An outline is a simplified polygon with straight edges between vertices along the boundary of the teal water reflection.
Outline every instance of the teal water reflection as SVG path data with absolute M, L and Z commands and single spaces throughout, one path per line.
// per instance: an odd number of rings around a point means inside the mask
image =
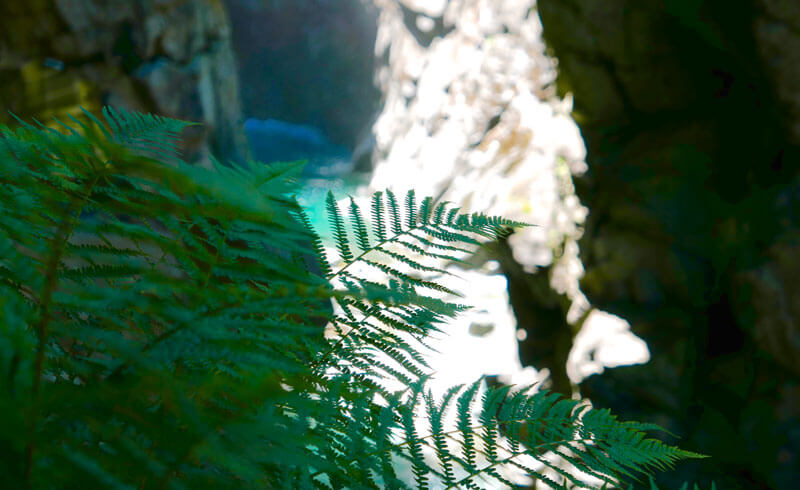
M 332 244 L 332 236 L 325 210 L 325 201 L 328 191 L 332 192 L 338 201 L 350 195 L 357 196 L 359 187 L 368 186 L 370 175 L 367 173 L 353 173 L 329 178 L 319 178 L 301 179 L 301 191 L 298 195 L 298 201 L 306 210 L 316 230 L 326 244 Z M 369 209 L 362 209 L 363 213 L 368 213 Z M 347 213 L 346 208 L 340 211 Z

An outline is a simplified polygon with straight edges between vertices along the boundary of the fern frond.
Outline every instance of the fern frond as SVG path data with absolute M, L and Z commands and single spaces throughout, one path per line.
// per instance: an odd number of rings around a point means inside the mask
M 156 115 L 132 112 L 121 108 L 115 109 L 106 106 L 102 111 L 106 122 L 110 126 L 113 137 L 116 142 L 129 148 L 143 152 L 149 156 L 153 156 L 174 161 L 179 158 L 180 132 L 191 123 Z
M 614 485 L 622 479 L 634 477 L 634 473 L 647 474 L 654 469 L 661 470 L 669 468 L 678 460 L 704 456 L 668 446 L 655 439 L 647 438 L 643 431 L 658 428 L 650 424 L 619 422 L 605 410 L 591 410 L 576 400 L 562 399 L 560 395 L 542 391 L 529 395 L 525 389 L 509 396 L 509 387 L 488 389 L 479 400 L 477 396 L 481 381 L 468 385 L 451 388 L 438 404 L 429 393 L 424 398 L 431 432 L 429 436 L 420 436 L 409 421 L 415 405 L 413 399 L 405 402 L 395 401 L 393 407 L 402 416 L 406 439 L 400 444 L 408 450 L 407 458 L 418 468 L 414 471 L 419 481 L 428 481 L 421 477 L 424 459 L 420 455 L 428 448 L 436 455 L 436 466 L 427 465 L 431 470 L 428 476 L 440 476 L 446 488 L 473 487 L 478 479 L 489 477 L 507 486 L 515 486 L 498 469 L 507 465 L 521 469 L 530 476 L 553 488 L 564 488 L 564 484 L 524 462 L 524 458 L 534 459 L 545 469 L 576 488 L 592 488 L 571 472 L 554 463 L 548 455 L 557 454 L 573 465 L 574 469 L 591 475 L 603 482 Z M 448 429 L 442 421 L 443 416 L 450 407 L 457 411 L 454 429 Z
M 224 167 L 212 160 L 212 170 L 189 166 L 179 161 L 177 135 L 186 122 L 106 108 L 103 121 L 92 115 L 60 122 L 60 130 L 24 123 L 14 130 L 0 125 L 0 365 L 4 384 L 0 394 L 0 473 L 16 485 L 33 489 L 69 486 L 95 488 L 404 488 L 410 485 L 478 488 L 479 479 L 512 486 L 502 469 L 510 465 L 552 486 L 582 481 L 548 457 L 556 454 L 577 469 L 607 483 L 670 467 L 677 461 L 701 456 L 646 437 L 656 425 L 620 422 L 606 411 L 591 410 L 553 394 L 483 390 L 481 383 L 450 389 L 439 402 L 423 390 L 431 371 L 425 355 L 431 334 L 445 331 L 445 322 L 467 308 L 449 299 L 457 293 L 437 282 L 449 270 L 444 263 L 463 261 L 482 241 L 502 236 L 522 224 L 496 217 L 458 214 L 459 209 L 407 194 L 403 214 L 392 191 L 372 195 L 370 225 L 353 198 L 345 221 L 331 193 L 325 201 L 340 260 L 335 272 L 308 217 L 291 196 L 296 192 L 297 164 L 248 169 Z M 301 256 L 315 252 L 325 278 L 310 274 Z M 411 465 L 414 482 L 403 482 L 395 465 L 406 460 Z M 430 430 L 418 418 L 421 403 L 427 414 Z
M 333 231 L 337 249 L 343 261 L 348 264 L 353 262 L 354 257 L 350 247 L 345 224 L 333 194 L 329 191 L 326 198 L 326 208 L 328 212 L 329 221 Z
M 409 190 L 406 197 L 406 207 L 407 227 L 412 228 L 416 226 L 417 222 L 416 215 L 415 194 L 414 190 Z
M 360 209 L 352 197 L 350 199 L 350 216 L 353 229 L 358 247 L 362 252 L 368 252 L 371 248 L 369 241 L 367 229 L 362 215 Z
M 384 213 L 382 192 L 378 191 L 372 195 L 372 219 L 375 235 L 378 242 L 384 242 L 386 239 L 386 229 L 384 221 Z

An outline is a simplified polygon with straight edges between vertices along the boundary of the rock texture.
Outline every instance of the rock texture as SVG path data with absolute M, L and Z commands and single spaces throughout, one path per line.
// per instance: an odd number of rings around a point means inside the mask
M 79 105 L 95 110 L 107 104 L 167 115 L 204 123 L 204 129 L 187 135 L 186 158 L 198 159 L 209 146 L 218 156 L 239 159 L 246 154 L 241 125 L 241 114 L 236 67 L 230 39 L 230 27 L 226 12 L 219 0 L 145 0 L 136 2 L 125 0 L 34 0 L 0 3 L 0 73 L 2 106 L 24 117 L 75 114 Z
M 449 0 L 433 2 L 375 0 L 381 11 L 375 53 L 382 62 L 376 73 L 384 98 L 384 107 L 373 128 L 376 141 L 375 168 L 371 188 L 375 191 L 389 186 L 400 192 L 413 187 L 420 195 L 430 195 L 456 203 L 466 210 L 497 214 L 537 225 L 514 234 L 488 257 L 498 262 L 500 271 L 508 278 L 508 291 L 521 337 L 519 351 L 521 364 L 549 372 L 550 387 L 569 395 L 586 370 L 577 366 L 589 362 L 590 348 L 570 355 L 575 334 L 581 325 L 626 336 L 625 322 L 591 310 L 577 283 L 582 271 L 577 242 L 587 210 L 577 199 L 572 178 L 586 171 L 585 150 L 577 127 L 570 116 L 571 100 L 556 96 L 554 61 L 546 53 L 534 0 Z M 646 348 L 629 361 L 642 363 L 647 357 Z M 514 336 L 515 325 L 504 325 L 502 334 Z
M 586 347 L 592 335 L 572 336 L 590 304 L 630 321 L 633 332 L 646 340 L 653 358 L 648 364 L 614 368 L 583 381 L 580 392 L 630 418 L 652 420 L 683 436 L 679 444 L 714 458 L 683 466 L 660 482 L 666 488 L 679 487 L 685 480 L 734 488 L 791 488 L 798 479 L 800 441 L 797 314 L 800 303 L 795 261 L 798 236 L 798 123 L 798 8 L 793 1 L 749 0 L 733 10 L 722 0 L 664 2 L 563 0 L 516 1 L 446 0 L 431 2 L 374 0 L 381 10 L 376 52 L 383 64 L 376 73 L 386 102 L 374 128 L 377 152 L 373 187 L 415 188 L 474 210 L 488 211 L 543 225 L 518 234 L 494 255 L 506 276 L 516 320 L 537 346 L 519 349 L 524 362 L 547 368 L 556 387 L 565 389 L 565 372 L 557 372 L 568 352 L 605 352 L 603 346 Z M 557 66 L 545 53 L 538 10 L 549 52 L 558 59 Z
M 580 286 L 592 303 L 630 321 L 634 332 L 647 341 L 654 359 L 646 365 L 614 369 L 588 379 L 581 390 L 601 405 L 608 406 L 630 418 L 654 420 L 682 436 L 681 446 L 711 455 L 713 459 L 683 466 L 663 486 L 678 487 L 685 478 L 706 485 L 713 479 L 724 488 L 794 488 L 800 476 L 800 398 L 800 341 L 796 319 L 800 306 L 800 284 L 796 281 L 798 225 L 798 133 L 800 6 L 795 2 L 757 0 L 741 2 L 735 10 L 722 1 L 694 2 L 539 0 L 546 41 L 559 61 L 559 93 L 574 93 L 574 112 L 586 144 L 588 171 L 575 180 L 578 197 L 591 209 L 579 245 L 586 272 Z
M 520 355 L 522 363 L 551 371 L 556 390 L 571 391 L 565 368 L 571 331 L 565 320 L 570 299 L 552 301 L 546 274 L 538 301 L 532 301 L 528 278 L 538 267 L 549 266 L 559 259 L 563 267 L 576 260 L 578 227 L 585 211 L 574 195 L 570 173 L 583 171 L 583 146 L 576 128 L 568 118 L 566 108 L 555 97 L 553 63 L 544 53 L 540 26 L 531 1 L 495 2 L 479 1 L 412 2 L 375 1 L 381 10 L 375 54 L 385 62 L 376 72 L 384 97 L 384 107 L 373 129 L 376 140 L 376 162 L 371 188 L 377 190 L 390 187 L 402 193 L 413 187 L 420 195 L 430 195 L 459 204 L 467 211 L 480 211 L 538 224 L 517 234 L 498 254 L 508 281 L 509 292 L 518 326 L 531 332 L 532 356 Z M 579 297 L 575 277 L 561 282 L 562 293 L 569 291 Z M 559 349 L 543 349 L 558 344 Z
M 377 25 L 377 10 L 368 0 L 282 0 L 277 1 L 251 0 L 224 0 L 231 16 L 234 48 L 240 65 L 239 74 L 242 86 L 242 97 L 245 116 L 260 119 L 278 119 L 319 128 L 334 142 L 353 151 L 367 135 L 380 101 L 380 93 L 373 84 L 374 48 Z

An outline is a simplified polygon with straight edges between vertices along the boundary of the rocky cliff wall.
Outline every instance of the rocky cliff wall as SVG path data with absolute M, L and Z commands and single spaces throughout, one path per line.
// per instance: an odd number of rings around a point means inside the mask
M 647 341 L 653 359 L 646 364 L 608 370 L 581 383 L 581 393 L 632 418 L 652 420 L 681 435 L 683 447 L 712 455 L 713 459 L 685 465 L 661 482 L 665 488 L 678 488 L 685 480 L 734 488 L 791 488 L 798 479 L 800 432 L 799 336 L 800 286 L 795 275 L 798 240 L 798 160 L 798 7 L 791 2 L 752 0 L 733 8 L 723 1 L 666 2 L 559 0 L 493 2 L 474 0 L 376 1 L 381 13 L 376 52 L 382 62 L 377 74 L 386 102 L 375 127 L 377 164 L 372 187 L 412 187 L 476 210 L 486 210 L 543 225 L 515 236 L 498 254 L 518 323 L 530 334 L 520 347 L 521 356 L 550 370 L 553 383 L 565 389 L 564 373 L 554 373 L 569 348 L 575 323 L 590 304 L 630 321 L 633 331 Z M 540 40 L 540 15 L 547 47 Z
M 578 128 L 570 116 L 571 101 L 556 94 L 556 62 L 545 53 L 541 24 L 533 0 L 508 0 L 393 1 L 375 0 L 381 11 L 375 52 L 381 63 L 375 73 L 384 96 L 384 105 L 373 129 L 376 140 L 376 164 L 371 186 L 375 191 L 389 186 L 401 192 L 408 188 L 461 205 L 466 211 L 489 212 L 537 225 L 515 234 L 483 259 L 494 259 L 487 274 L 505 274 L 516 325 L 495 325 L 513 339 L 516 326 L 520 328 L 519 362 L 549 374 L 549 386 L 571 396 L 574 383 L 590 372 L 602 371 L 604 365 L 646 361 L 648 351 L 628 332 L 624 321 L 592 310 L 577 282 L 583 271 L 577 242 L 587 210 L 576 196 L 572 178 L 586 171 L 585 150 Z M 608 347 L 618 342 L 633 348 L 608 359 Z M 576 345 L 573 338 L 581 330 L 586 330 Z M 605 353 L 593 360 L 590 351 Z
M 95 110 L 106 104 L 177 117 L 204 123 L 204 128 L 187 135 L 186 157 L 191 160 L 200 158 L 208 147 L 219 156 L 237 159 L 246 154 L 241 125 L 241 112 L 236 68 L 227 13 L 219 0 L 33 0 L 0 3 L 0 106 L 23 117 L 77 114 L 79 105 Z
M 559 61 L 559 89 L 574 94 L 574 112 L 586 144 L 588 171 L 576 179 L 577 194 L 590 210 L 579 246 L 586 271 L 580 285 L 592 303 L 631 321 L 633 331 L 647 341 L 654 359 L 646 365 L 615 369 L 587 380 L 582 390 L 595 401 L 633 418 L 655 420 L 681 435 L 684 447 L 711 455 L 713 459 L 683 466 L 666 488 L 678 487 L 680 478 L 695 479 L 706 486 L 713 477 L 724 488 L 794 488 L 800 476 L 800 331 L 797 320 L 800 309 L 800 283 L 795 272 L 798 253 L 798 164 L 800 3 L 765 0 L 743 1 L 735 7 L 723 1 L 636 1 L 540 0 L 539 7 L 547 43 Z
M 293 0 L 289 1 L 245 0 L 225 0 L 233 26 L 233 43 L 238 61 L 245 117 L 261 119 L 273 118 L 313 126 L 323 131 L 332 141 L 353 151 L 368 134 L 380 101 L 380 93 L 373 83 L 374 49 L 377 21 L 377 9 L 367 0 Z

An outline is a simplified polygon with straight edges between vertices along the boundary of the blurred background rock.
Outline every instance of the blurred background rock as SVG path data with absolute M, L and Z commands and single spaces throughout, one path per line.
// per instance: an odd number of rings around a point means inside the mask
M 30 0 L 0 4 L 0 122 L 10 122 L 7 109 L 24 118 L 78 115 L 80 105 L 94 111 L 107 104 L 203 122 L 185 137 L 184 158 L 202 163 L 206 151 L 231 162 L 309 158 L 306 203 L 318 201 L 323 189 L 336 188 L 340 193 L 393 186 L 453 201 L 469 211 L 484 211 L 537 224 L 478 258 L 473 272 L 487 281 L 472 292 L 478 311 L 453 328 L 501 345 L 496 363 L 481 363 L 485 371 L 519 381 L 523 369 L 567 395 L 584 396 L 626 418 L 653 421 L 682 436 L 681 447 L 711 455 L 713 459 L 683 464 L 659 482 L 666 488 L 678 488 L 684 480 L 727 488 L 796 488 L 800 475 L 800 40 L 800 3 L 780 0 L 743 0 L 735 6 L 720 0 L 537 0 Z

